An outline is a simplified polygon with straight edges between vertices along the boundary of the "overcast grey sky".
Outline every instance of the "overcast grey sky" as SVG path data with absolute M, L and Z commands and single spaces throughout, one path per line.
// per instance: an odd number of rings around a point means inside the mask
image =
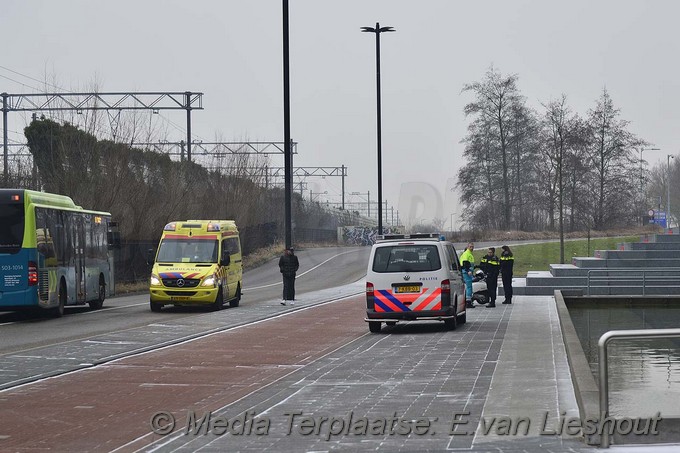
M 383 197 L 405 216 L 447 218 L 458 211 L 448 190 L 462 161 L 462 143 L 467 124 L 462 107 L 472 99 L 460 91 L 465 83 L 481 80 L 491 64 L 504 74 L 518 74 L 520 89 L 533 108 L 565 93 L 573 111 L 585 115 L 606 87 L 633 132 L 663 150 L 644 152 L 649 163 L 666 162 L 666 154 L 679 154 L 675 134 L 680 118 L 679 42 L 677 32 L 680 2 L 669 0 L 574 0 L 414 1 L 392 0 L 290 0 L 291 136 L 298 144 L 295 166 L 347 166 L 346 192 L 370 192 L 374 201 L 377 196 L 375 50 L 375 35 L 360 32 L 360 26 L 395 26 L 396 33 L 381 35 L 383 179 Z M 47 75 L 68 91 L 84 90 L 96 80 L 101 91 L 203 91 L 203 110 L 192 113 L 194 138 L 212 141 L 218 133 L 226 141 L 283 141 L 282 48 L 282 2 L 278 0 L 127 0 L 107 1 L 3 0 L 0 18 L 0 39 L 3 49 L 0 65 L 0 92 L 17 93 L 35 92 Z M 310 179 L 312 191 L 327 191 L 331 201 L 340 201 L 341 178 Z M 444 202 L 433 210 L 413 209 L 409 201 L 420 189 L 422 197 L 439 196 Z M 9 127 L 11 139 L 18 141 L 24 124 L 12 115 Z M 164 112 L 164 116 L 183 129 L 185 112 Z M 180 129 L 170 129 L 177 141 L 186 136 Z

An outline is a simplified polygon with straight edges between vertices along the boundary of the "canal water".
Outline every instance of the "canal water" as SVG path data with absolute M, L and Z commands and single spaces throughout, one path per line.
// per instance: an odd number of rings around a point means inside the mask
M 648 417 L 660 412 L 662 417 L 680 417 L 680 339 L 655 339 L 653 340 L 615 340 L 608 345 L 610 415 L 623 417 Z M 595 379 L 598 380 L 598 339 L 607 331 L 614 330 L 680 328 L 680 305 L 669 302 L 646 302 L 642 300 L 617 304 L 609 302 L 596 301 L 592 300 L 568 304 L 569 312 Z

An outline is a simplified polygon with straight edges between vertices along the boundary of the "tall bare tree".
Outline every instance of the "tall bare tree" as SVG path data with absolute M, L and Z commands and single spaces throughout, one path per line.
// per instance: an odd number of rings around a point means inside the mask
M 573 153 L 572 150 L 577 142 L 577 137 L 579 121 L 577 116 L 573 115 L 567 104 L 567 96 L 563 94 L 559 99 L 552 101 L 545 105 L 544 132 L 546 139 L 546 155 L 555 171 L 555 184 L 557 199 L 557 217 L 559 229 L 560 245 L 560 263 L 564 263 L 564 213 L 565 191 L 565 168 L 569 161 L 569 155 Z
M 511 184 L 512 170 L 511 166 L 512 158 L 512 151 L 510 147 L 512 140 L 512 122 L 518 106 L 524 104 L 524 99 L 517 86 L 517 75 L 504 76 L 492 67 L 487 72 L 483 81 L 464 85 L 463 92 L 471 92 L 476 99 L 466 105 L 464 109 L 466 116 L 474 118 L 473 122 L 484 127 L 478 127 L 472 132 L 489 134 L 487 138 L 481 141 L 489 148 L 485 150 L 485 158 L 489 159 L 489 164 L 498 165 L 498 182 L 494 181 L 488 183 L 498 185 L 501 193 L 499 208 L 502 215 L 500 228 L 509 228 L 512 221 Z M 491 206 L 492 211 L 496 207 Z
M 616 108 L 607 90 L 603 89 L 602 94 L 598 100 L 594 109 L 589 111 L 588 121 L 590 130 L 589 145 L 589 159 L 592 166 L 594 177 L 595 200 L 594 227 L 599 230 L 621 222 L 630 221 L 630 216 L 634 214 L 631 209 L 626 210 L 624 206 L 631 206 L 628 202 L 633 196 L 635 172 L 637 161 L 633 150 L 645 143 L 628 130 L 629 122 L 620 118 L 620 110 Z

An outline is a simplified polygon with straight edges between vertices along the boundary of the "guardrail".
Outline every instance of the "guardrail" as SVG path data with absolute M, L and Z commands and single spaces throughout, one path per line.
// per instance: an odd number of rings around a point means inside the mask
M 611 341 L 623 339 L 645 339 L 668 338 L 680 338 L 680 328 L 672 329 L 650 329 L 628 330 L 617 330 L 609 331 L 602 335 L 598 341 L 598 354 L 600 411 L 601 421 L 605 419 L 609 416 L 608 377 L 607 346 Z M 602 429 L 601 433 L 601 447 L 605 448 L 609 448 L 609 434 L 606 429 Z
M 649 286 L 658 286 L 672 288 L 680 288 L 680 268 L 666 268 L 650 270 L 638 269 L 629 269 L 612 268 L 608 269 L 594 269 L 588 270 L 587 277 L 587 295 L 591 296 L 591 287 L 626 287 L 634 289 L 641 288 L 642 295 L 646 295 L 646 288 Z M 669 280 L 675 280 L 676 284 L 660 284 Z M 618 285 L 615 283 L 623 283 Z

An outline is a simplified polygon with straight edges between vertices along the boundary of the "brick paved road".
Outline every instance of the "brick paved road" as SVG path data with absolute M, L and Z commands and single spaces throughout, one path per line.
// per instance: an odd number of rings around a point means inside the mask
M 220 451 L 441 451 L 461 449 L 471 451 L 580 451 L 579 443 L 565 444 L 554 438 L 515 439 L 474 445 L 474 431 L 479 425 L 512 308 L 504 306 L 493 310 L 478 308 L 468 313 L 468 323 L 454 331 L 446 331 L 442 323 L 419 323 L 401 324 L 370 335 L 363 320 L 364 298 L 359 296 L 337 302 L 316 306 L 206 337 L 9 390 L 0 393 L 3 421 L 0 431 L 0 451 Z M 160 411 L 170 412 L 177 421 L 173 432 L 165 437 L 151 432 L 151 415 Z M 449 435 L 454 412 L 468 412 L 466 425 L 457 426 L 455 435 Z M 245 418 L 250 435 L 229 434 L 222 422 L 239 431 L 238 417 Z M 198 427 L 203 416 L 210 413 L 215 424 L 205 435 Z M 330 436 L 330 424 L 321 417 L 337 417 L 332 426 L 348 428 L 345 434 Z M 190 413 L 195 415 L 193 427 L 199 434 L 185 434 L 183 428 Z

